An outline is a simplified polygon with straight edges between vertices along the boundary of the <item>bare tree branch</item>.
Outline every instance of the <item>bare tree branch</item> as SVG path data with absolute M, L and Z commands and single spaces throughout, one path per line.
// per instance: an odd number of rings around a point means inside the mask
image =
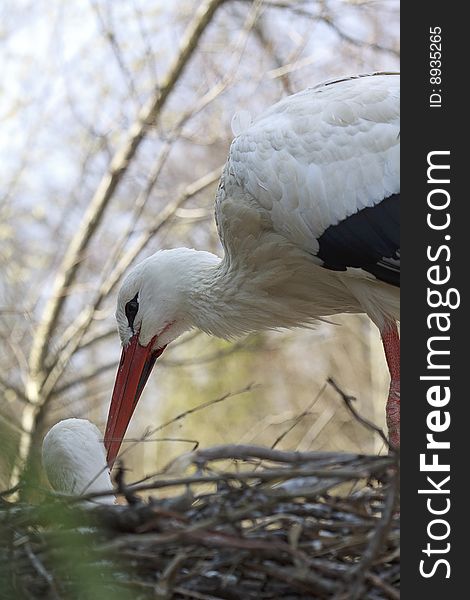
M 15 394 L 18 399 L 27 404 L 31 404 L 30 400 L 27 397 L 18 387 L 11 383 L 6 380 L 0 375 L 0 386 L 4 392 L 9 391 L 9 390 Z
M 127 66 L 123 57 L 120 47 L 113 29 L 106 23 L 99 6 L 95 0 L 90 0 L 90 4 L 95 14 L 103 36 L 108 42 L 117 64 L 123 76 L 127 83 L 130 92 L 135 100 L 137 97 L 137 93 L 134 81 L 130 71 Z
M 393 448 L 383 430 L 359 414 L 352 404 L 357 399 L 354 397 L 346 394 L 336 383 L 332 378 L 328 378 L 327 382 L 330 384 L 341 397 L 346 406 L 356 420 L 368 429 L 378 434 L 390 452 L 398 453 L 397 449 Z
M 100 375 L 111 370 L 116 369 L 117 365 L 117 361 L 113 361 L 108 363 L 102 364 L 95 369 L 89 372 L 85 373 L 81 375 L 75 379 L 69 381 L 61 386 L 54 389 L 51 395 L 55 397 L 60 395 L 68 391 L 72 388 L 78 385 L 82 385 L 86 383 L 91 381 Z
M 69 245 L 56 278 L 51 295 L 45 308 L 43 316 L 33 340 L 30 358 L 30 365 L 33 379 L 37 378 L 41 373 L 47 351 L 48 341 L 51 337 L 63 308 L 68 291 L 76 276 L 83 254 L 99 224 L 107 206 L 147 133 L 148 127 L 154 124 L 175 85 L 192 55 L 202 35 L 212 19 L 217 9 L 223 4 L 224 0 L 206 0 L 199 8 L 186 30 L 180 45 L 180 50 L 155 94 L 142 109 L 130 129 L 126 140 L 116 152 L 87 209 L 80 227 Z
M 137 151 L 148 132 L 150 126 L 154 125 L 172 91 L 196 49 L 202 35 L 212 20 L 218 8 L 223 4 L 224 0 L 204 0 L 186 29 L 180 44 L 180 49 L 170 66 L 159 87 L 141 110 L 136 120 L 130 128 L 123 144 L 118 148 L 85 213 L 81 224 L 66 251 L 54 283 L 53 288 L 32 342 L 29 364 L 30 371 L 25 393 L 36 406 L 26 406 L 22 416 L 22 428 L 30 434 L 23 434 L 20 439 L 17 464 L 12 475 L 13 482 L 17 479 L 22 465 L 28 465 L 31 450 L 36 444 L 35 436 L 40 436 L 40 423 L 44 416 L 47 397 L 41 392 L 47 377 L 44 367 L 50 341 L 54 333 L 68 293 L 76 277 L 83 255 L 99 225 L 106 209 Z M 54 374 L 49 390 L 49 394 L 58 376 Z
M 192 197 L 219 179 L 221 171 L 221 166 L 191 184 L 174 201 L 167 204 L 158 217 L 127 252 L 122 255 L 112 271 L 99 289 L 94 303 L 84 308 L 77 318 L 67 331 L 69 336 L 65 338 L 62 350 L 57 353 L 56 360 L 43 385 L 43 396 L 48 397 L 64 370 L 68 362 L 73 355 L 92 321 L 96 312 L 103 301 L 119 282 L 127 269 L 132 262 L 145 247 L 156 233 L 164 226 L 179 207 Z

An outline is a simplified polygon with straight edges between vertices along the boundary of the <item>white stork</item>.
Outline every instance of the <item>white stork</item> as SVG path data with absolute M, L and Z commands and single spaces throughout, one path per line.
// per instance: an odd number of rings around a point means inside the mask
M 399 228 L 399 74 L 378 73 L 327 82 L 283 99 L 250 123 L 245 114 L 234 122 L 237 128 L 216 194 L 215 216 L 224 256 L 183 248 L 159 251 L 135 267 L 126 277 L 118 294 L 116 317 L 123 348 L 109 411 L 105 439 L 109 464 L 113 463 L 130 420 L 155 361 L 169 343 L 191 327 L 227 339 L 250 332 L 312 325 L 317 319 L 340 313 L 366 313 L 380 330 L 391 377 L 390 392 L 386 410 L 390 441 L 398 448 L 400 391 L 398 335 L 400 255 Z
M 42 452 L 42 463 L 49 481 L 54 490 L 69 495 L 80 495 L 97 492 L 105 492 L 113 490 L 108 467 L 106 461 L 105 451 L 102 441 L 102 435 L 96 426 L 87 420 L 71 418 L 59 422 L 52 427 L 46 435 L 43 441 Z M 116 501 L 114 495 L 107 495 L 94 499 L 101 504 L 112 504 Z

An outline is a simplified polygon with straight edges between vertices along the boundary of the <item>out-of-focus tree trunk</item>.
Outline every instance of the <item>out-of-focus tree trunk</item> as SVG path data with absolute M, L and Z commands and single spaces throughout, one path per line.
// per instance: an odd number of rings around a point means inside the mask
M 42 438 L 44 417 L 51 394 L 43 394 L 49 373 L 45 365 L 50 340 L 54 333 L 69 290 L 73 283 L 82 258 L 91 240 L 94 236 L 120 182 L 127 171 L 150 127 L 155 125 L 168 97 L 178 81 L 196 48 L 201 37 L 217 10 L 224 0 L 206 0 L 200 6 L 184 33 L 178 53 L 159 86 L 143 108 L 130 128 L 123 144 L 118 148 L 89 205 L 80 225 L 67 250 L 56 277 L 52 291 L 34 336 L 29 361 L 29 371 L 26 386 L 26 394 L 30 403 L 24 409 L 21 421 L 23 431 L 20 437 L 19 444 L 18 460 L 12 475 L 11 485 L 15 486 L 22 468 L 27 475 L 27 484 L 34 486 L 37 480 L 39 447 L 39 442 Z

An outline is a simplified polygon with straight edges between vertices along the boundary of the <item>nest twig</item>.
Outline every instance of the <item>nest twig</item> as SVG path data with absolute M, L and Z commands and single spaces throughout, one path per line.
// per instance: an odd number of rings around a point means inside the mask
M 126 504 L 86 508 L 75 499 L 55 499 L 36 506 L 4 503 L 0 508 L 0 579 L 4 580 L 5 597 L 54 598 L 88 598 L 86 585 L 93 583 L 94 597 L 226 600 L 325 598 L 344 599 L 363 598 L 396 600 L 399 596 L 399 519 L 396 509 L 398 494 L 398 456 L 365 456 L 338 453 L 290 452 L 254 446 L 228 445 L 194 451 L 180 457 L 167 472 L 133 485 L 126 485 L 123 471 L 119 471 L 118 491 Z M 154 490 L 171 496 L 143 499 L 142 494 Z

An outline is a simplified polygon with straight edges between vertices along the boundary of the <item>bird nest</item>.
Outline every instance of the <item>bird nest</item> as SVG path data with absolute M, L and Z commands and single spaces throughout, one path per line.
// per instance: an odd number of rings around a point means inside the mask
M 227 445 L 194 451 L 179 458 L 170 470 L 133 485 L 124 483 L 124 469 L 118 469 L 116 482 L 121 504 L 93 506 L 75 499 L 52 496 L 38 505 L 8 502 L 0 497 L 0 598 L 114 598 L 201 599 L 290 599 L 308 598 L 361 599 L 399 599 L 399 455 L 369 456 L 326 452 L 291 452 L 254 446 Z

